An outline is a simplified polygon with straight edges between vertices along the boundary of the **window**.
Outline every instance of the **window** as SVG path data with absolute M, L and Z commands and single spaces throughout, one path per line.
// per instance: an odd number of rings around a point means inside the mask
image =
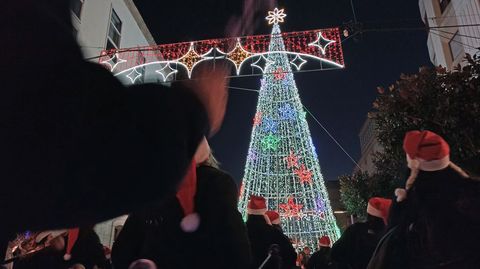
M 444 12 L 451 1 L 452 0 L 439 0 L 440 8 L 442 13 Z
M 449 42 L 449 46 L 451 51 L 452 59 L 454 62 L 463 52 L 462 40 L 458 34 L 458 30 L 453 36 Z
M 106 48 L 107 50 L 111 49 L 118 48 L 120 47 L 121 35 L 122 26 L 122 22 L 115 11 L 115 10 L 112 9 L 110 21 Z
M 79 20 L 81 18 L 81 14 L 83 5 L 85 0 L 71 0 L 70 2 L 70 6 L 72 11 L 76 16 Z

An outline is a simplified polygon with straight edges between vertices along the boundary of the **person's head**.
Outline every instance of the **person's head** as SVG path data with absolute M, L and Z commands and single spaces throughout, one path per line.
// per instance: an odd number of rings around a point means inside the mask
M 65 240 L 64 236 L 66 235 L 67 231 L 65 230 L 57 230 L 53 231 L 46 231 L 42 232 L 37 235 L 35 240 L 37 244 L 44 245 L 47 247 L 51 247 L 53 250 L 58 251 L 63 251 L 65 248 Z
M 405 152 L 408 165 L 410 169 L 410 174 L 406 183 L 405 189 L 400 188 L 395 190 L 395 194 L 397 197 L 397 201 L 405 200 L 407 192 L 406 191 L 410 189 L 416 181 L 419 173 L 426 174 L 439 171 L 455 170 L 457 174 L 465 178 L 470 177 L 462 169 L 450 161 L 450 148 L 447 142 L 439 135 L 433 132 L 426 130 L 422 131 L 414 130 L 406 133 L 403 144 L 403 148 Z
M 273 227 L 281 231 L 282 231 L 281 225 L 281 221 L 280 216 L 277 211 L 268 211 L 267 210 L 266 215 L 268 218 Z
M 261 197 L 262 196 L 251 195 L 248 203 L 247 210 L 247 214 L 250 215 L 254 215 L 265 216 L 265 215 L 267 211 L 267 207 L 265 198 Z
M 84 265 L 80 264 L 76 264 L 72 265 L 69 269 L 86 269 Z
M 309 255 L 311 251 L 311 250 L 307 245 L 306 248 L 305 246 L 303 250 L 306 255 Z
M 156 264 L 152 261 L 147 259 L 140 259 L 135 261 L 130 264 L 129 269 L 157 269 L 157 268 Z
M 327 236 L 323 236 L 319 238 L 319 243 L 318 241 L 320 248 L 330 248 L 331 246 L 331 241 L 329 237 Z
M 379 197 L 373 197 L 369 199 L 367 207 L 367 223 L 369 224 L 369 228 L 375 230 L 380 230 L 384 228 L 387 224 L 389 215 L 389 211 L 392 203 L 392 200 Z
M 65 243 L 65 239 L 63 235 L 59 236 L 58 236 L 49 240 L 49 246 L 54 250 L 58 252 L 60 252 L 64 250 L 66 245 Z

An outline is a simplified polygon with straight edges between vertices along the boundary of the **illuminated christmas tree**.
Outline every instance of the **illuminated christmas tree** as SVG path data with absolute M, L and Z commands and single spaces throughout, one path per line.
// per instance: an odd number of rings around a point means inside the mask
M 318 238 L 325 235 L 329 236 L 333 242 L 339 238 L 340 233 L 333 214 L 313 143 L 304 111 L 292 72 L 291 63 L 297 67 L 305 61 L 301 58 L 290 59 L 287 55 L 279 24 L 286 15 L 280 10 L 276 9 L 266 18 L 273 27 L 270 39 L 269 52 L 258 58 L 265 63 L 257 107 L 257 111 L 254 118 L 252 134 L 247 158 L 239 206 L 240 211 L 245 215 L 247 205 L 250 195 L 264 196 L 268 204 L 269 210 L 277 210 L 281 216 L 283 229 L 287 236 L 291 238 L 297 246 L 308 246 L 317 250 Z M 308 45 L 316 46 L 323 51 L 333 41 L 324 39 L 320 32 L 317 40 Z

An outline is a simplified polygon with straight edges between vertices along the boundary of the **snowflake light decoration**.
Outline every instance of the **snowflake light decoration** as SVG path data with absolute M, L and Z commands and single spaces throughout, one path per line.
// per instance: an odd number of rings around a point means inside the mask
M 297 204 L 294 202 L 294 198 L 291 196 L 290 198 L 289 196 L 287 203 L 283 204 L 279 204 L 279 208 L 283 210 L 284 212 L 282 213 L 286 216 L 285 217 L 289 218 L 293 217 L 300 218 L 300 211 L 303 207 L 303 205 L 301 204 Z
M 295 110 L 294 110 L 290 104 L 285 104 L 285 105 L 281 107 L 278 109 L 280 113 L 282 118 L 286 120 L 291 120 L 295 118 L 296 114 Z
M 287 15 L 284 13 L 284 9 L 280 9 L 276 8 L 272 11 L 268 11 L 268 16 L 265 18 L 268 22 L 268 24 L 276 24 L 284 22 L 284 19 Z
M 267 132 L 276 133 L 277 131 L 278 124 L 276 121 L 269 117 L 264 117 L 262 123 L 262 125 L 263 129 Z
M 228 53 L 226 59 L 230 60 L 235 66 L 237 74 L 237 76 L 240 72 L 240 70 L 241 66 L 245 60 L 245 59 L 249 58 L 252 54 L 244 49 L 241 44 L 239 39 L 237 39 L 236 45 L 232 51 Z
M 163 82 L 166 82 L 169 78 L 171 76 L 177 73 L 178 71 L 178 70 L 171 67 L 169 62 L 164 67 L 159 70 L 154 71 L 162 76 Z
M 139 73 L 135 67 L 126 77 L 130 79 L 131 83 L 134 84 L 138 78 L 139 78 L 143 75 L 140 72 Z
M 299 179 L 300 183 L 307 183 L 312 184 L 312 178 L 313 174 L 310 170 L 306 168 L 304 164 L 302 164 L 299 168 L 294 170 L 294 172 L 297 176 Z
M 262 113 L 259 111 L 258 113 L 257 111 L 253 119 L 253 125 L 256 126 L 260 125 L 262 122 Z
M 202 61 L 202 56 L 197 53 L 194 48 L 194 44 L 193 41 L 190 45 L 189 49 L 186 54 L 184 54 L 179 60 L 178 58 L 178 62 L 183 64 L 187 68 L 189 79 L 191 76 L 191 74 L 195 65 Z
M 262 147 L 266 150 L 270 150 L 269 149 L 273 150 L 277 150 L 280 140 L 277 136 L 270 134 L 262 139 L 261 142 Z
M 298 167 L 299 165 L 298 163 L 299 157 L 294 154 L 293 150 L 291 150 L 290 153 L 291 154 L 283 159 L 287 162 L 287 168 L 289 168 Z

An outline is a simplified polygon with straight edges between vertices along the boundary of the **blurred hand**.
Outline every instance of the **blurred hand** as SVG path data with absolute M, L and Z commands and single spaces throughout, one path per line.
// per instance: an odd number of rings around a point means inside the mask
M 228 97 L 227 85 L 229 80 L 227 77 L 230 73 L 230 68 L 225 64 L 216 64 L 214 69 L 209 66 L 200 66 L 196 68 L 195 73 L 196 80 L 187 81 L 188 86 L 195 93 L 202 103 L 208 115 L 210 127 L 210 137 L 214 135 L 221 127 L 225 114 Z

